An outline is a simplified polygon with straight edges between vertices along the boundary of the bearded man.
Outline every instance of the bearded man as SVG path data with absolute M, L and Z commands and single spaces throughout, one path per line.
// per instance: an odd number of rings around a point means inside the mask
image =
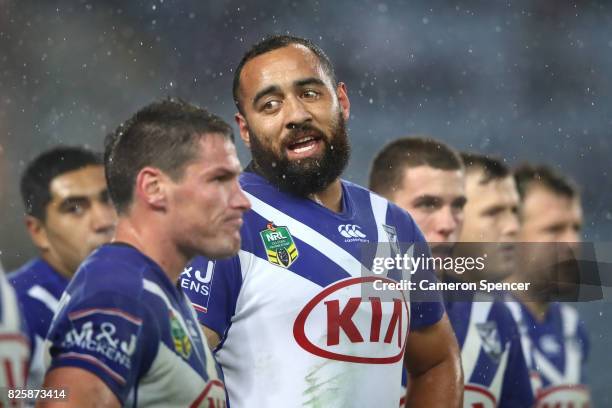
M 192 301 L 224 373 L 231 407 L 395 407 L 401 396 L 400 378 L 404 361 L 411 375 L 408 406 L 455 407 L 461 406 L 462 383 L 457 344 L 439 297 L 420 302 L 401 291 L 390 290 L 384 295 L 362 296 L 362 288 L 379 277 L 369 274 L 374 258 L 363 255 L 368 244 L 397 251 L 402 243 L 426 244 L 420 231 L 408 213 L 366 189 L 340 179 L 350 155 L 346 126 L 350 106 L 345 83 L 337 82 L 331 62 L 321 49 L 306 39 L 288 36 L 275 36 L 262 40 L 245 54 L 235 71 L 233 92 L 238 111 L 236 118 L 242 140 L 250 148 L 253 160 L 241 177 L 241 184 L 253 206 L 245 215 L 240 253 L 232 259 L 214 262 L 198 257 L 184 272 L 180 283 Z M 412 280 L 435 279 L 431 270 L 418 270 Z

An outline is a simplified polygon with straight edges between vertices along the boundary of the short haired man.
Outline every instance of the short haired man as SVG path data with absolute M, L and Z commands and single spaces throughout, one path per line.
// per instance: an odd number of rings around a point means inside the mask
M 373 263 L 362 259 L 363 244 L 381 242 L 389 249 L 389 242 L 424 242 L 411 218 L 396 206 L 360 187 L 339 178 L 349 158 L 349 146 L 345 123 L 349 116 L 349 102 L 345 85 L 336 81 L 332 65 L 321 49 L 308 40 L 289 36 L 274 36 L 259 42 L 247 52 L 235 71 L 234 98 L 239 111 L 236 115 L 241 137 L 252 153 L 253 161 L 241 178 L 242 185 L 253 203 L 253 209 L 245 217 L 242 249 L 238 257 L 214 263 L 199 258 L 184 273 L 182 283 L 198 311 L 200 322 L 206 327 L 225 375 L 231 407 L 287 407 L 307 405 L 337 407 L 396 406 L 401 394 L 400 384 L 389 379 L 401 377 L 402 356 L 412 369 L 411 403 L 415 406 L 457 407 L 461 397 L 460 370 L 456 342 L 440 302 L 423 303 L 412 301 L 410 313 L 399 291 L 390 293 L 393 300 L 383 302 L 377 297 L 361 299 L 361 285 L 369 279 L 360 274 Z M 420 271 L 415 279 L 430 272 Z
M 374 159 L 370 175 L 370 188 L 399 205 L 411 214 L 423 232 L 431 248 L 433 256 L 445 258 L 452 255 L 453 249 L 460 236 L 464 222 L 464 206 L 475 197 L 467 198 L 465 188 L 466 171 L 461 158 L 452 148 L 437 140 L 426 138 L 413 137 L 397 139 L 385 146 Z M 529 407 L 533 401 L 528 374 L 516 325 L 506 307 L 500 301 L 465 301 L 446 302 L 446 309 L 461 348 L 462 361 L 465 383 L 464 407 L 485 406 L 514 407 Z M 456 281 L 462 279 L 452 271 L 438 270 L 439 274 L 444 281 Z
M 121 126 L 107 141 L 105 152 L 105 168 L 109 192 L 119 214 L 115 241 L 100 248 L 87 258 L 67 288 L 47 337 L 52 361 L 45 378 L 45 387 L 69 388 L 68 405 L 76 407 L 103 406 L 164 406 L 225 407 L 225 392 L 221 377 L 188 299 L 176 285 L 179 275 L 190 258 L 201 252 L 214 259 L 235 254 L 239 247 L 243 212 L 250 206 L 238 183 L 240 169 L 230 127 L 219 118 L 198 107 L 180 101 L 166 100 L 147 105 Z
M 576 265 L 569 261 L 579 249 L 583 219 L 579 192 L 572 182 L 546 165 L 531 166 L 527 164 L 516 169 L 514 175 L 521 198 L 520 213 L 521 226 L 519 235 L 522 242 L 521 265 L 509 280 L 531 282 L 534 296 L 518 291 L 513 293 L 517 302 L 507 303 L 522 330 L 523 343 L 532 350 L 527 361 L 534 370 L 534 385 L 539 406 L 590 406 L 590 394 L 585 382 L 585 367 L 588 351 L 588 334 L 576 310 L 570 305 L 552 301 L 552 297 L 563 294 L 565 289 L 574 287 L 570 282 L 576 278 Z
M 42 354 L 44 341 L 61 295 L 80 264 L 94 249 L 111 240 L 116 220 L 116 214 L 109 199 L 101 156 L 85 148 L 62 146 L 43 152 L 30 162 L 21 178 L 21 192 L 26 214 L 25 223 L 32 240 L 40 255 L 24 265 L 9 276 L 24 310 L 24 314 L 30 333 L 30 340 L 33 347 L 33 354 L 28 382 L 30 388 L 40 388 L 45 370 Z

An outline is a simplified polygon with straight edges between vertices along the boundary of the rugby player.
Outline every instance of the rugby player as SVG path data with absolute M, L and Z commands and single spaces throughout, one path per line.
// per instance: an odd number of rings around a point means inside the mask
M 40 255 L 7 277 L 15 289 L 23 308 L 33 352 L 28 381 L 28 388 L 40 389 L 45 371 L 42 355 L 44 341 L 60 298 L 68 283 L 82 261 L 97 247 L 111 240 L 116 220 L 116 214 L 108 196 L 101 155 L 80 147 L 57 147 L 39 154 L 26 168 L 21 179 L 21 192 L 26 214 L 25 223 L 30 236 Z
M 583 217 L 579 192 L 572 182 L 546 165 L 535 166 L 525 165 L 515 169 L 514 175 L 521 198 L 520 213 L 521 226 L 519 236 L 523 242 L 522 263 L 510 280 L 531 282 L 538 296 L 531 296 L 525 292 L 513 292 L 518 302 L 507 303 L 522 330 L 523 343 L 532 350 L 527 361 L 534 370 L 533 378 L 538 406 L 580 407 L 591 406 L 589 389 L 586 385 L 585 370 L 589 344 L 586 330 L 575 308 L 569 305 L 551 301 L 549 294 L 563 296 L 565 291 L 575 289 L 577 267 L 571 260 L 579 250 Z
M 370 268 L 372 260 L 362 260 L 363 244 L 384 242 L 385 249 L 400 242 L 423 242 L 422 235 L 407 213 L 367 190 L 340 179 L 350 155 L 345 123 L 350 116 L 346 85 L 336 81 L 331 63 L 321 49 L 306 39 L 288 36 L 272 36 L 251 47 L 235 70 L 233 93 L 238 110 L 236 117 L 242 139 L 251 151 L 253 160 L 241 177 L 241 183 L 254 208 L 245 215 L 240 256 L 214 263 L 200 257 L 184 272 L 182 284 L 195 306 L 223 369 L 232 407 L 295 407 L 307 405 L 333 407 L 395 406 L 401 395 L 400 384 L 389 379 L 400 378 L 403 359 L 412 370 L 410 402 L 413 406 L 458 407 L 461 399 L 461 374 L 456 342 L 441 302 L 406 302 L 398 290 L 388 302 L 376 297 L 362 299 L 362 269 Z M 420 271 L 416 277 L 429 276 L 432 271 Z
M 453 249 L 460 236 L 464 222 L 471 223 L 476 215 L 472 211 L 465 220 L 465 205 L 478 205 L 479 197 L 475 196 L 473 187 L 466 192 L 466 172 L 461 157 L 452 148 L 437 140 L 419 137 L 397 139 L 385 146 L 377 155 L 373 162 L 370 174 L 370 188 L 408 211 L 422 230 L 431 248 L 433 256 L 445 258 L 453 255 Z M 465 382 L 464 407 L 530 407 L 533 401 L 527 369 L 516 325 L 506 307 L 500 301 L 461 301 L 447 301 L 446 309 L 461 348 L 462 365 Z M 462 278 L 451 271 L 437 270 L 441 280 L 459 282 Z M 483 169 L 468 169 L 471 181 L 478 180 Z M 488 197 L 495 204 L 496 197 Z M 463 277 L 471 276 L 469 271 Z
M 0 406 L 15 406 L 20 400 L 8 396 L 10 390 L 25 387 L 30 356 L 30 344 L 28 340 L 26 327 L 15 292 L 6 279 L 1 263 L 0 266 L 0 389 L 4 390 L 0 398 Z M 3 151 L 0 145 L 0 175 L 2 175 L 3 165 Z M 0 177 L 0 196 L 2 191 L 4 177 Z
M 188 260 L 200 252 L 213 259 L 234 255 L 240 247 L 242 215 L 250 206 L 238 183 L 240 170 L 230 126 L 205 110 L 181 101 L 166 100 L 148 105 L 123 124 L 106 140 L 105 169 L 109 192 L 119 216 L 114 242 L 102 246 L 86 259 L 65 291 L 47 337 L 52 361 L 44 383 L 46 387 L 68 390 L 68 401 L 46 400 L 44 406 L 91 407 L 95 406 L 226 407 L 226 395 L 221 376 L 189 301 L 176 283 Z

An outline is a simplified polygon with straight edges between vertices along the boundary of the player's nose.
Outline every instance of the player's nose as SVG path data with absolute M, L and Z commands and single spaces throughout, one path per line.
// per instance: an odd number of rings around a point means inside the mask
M 453 212 L 451 208 L 441 208 L 439 212 L 437 219 L 437 230 L 438 234 L 444 238 L 445 240 L 452 234 L 456 231 L 459 225 L 459 221 L 457 217 Z
M 285 106 L 286 126 L 288 129 L 292 129 L 299 125 L 309 121 L 312 119 L 312 115 L 304 103 L 297 97 L 288 97 L 285 101 Z
M 519 232 L 520 224 L 519 219 L 517 213 L 513 212 L 509 212 L 504 218 L 502 231 L 503 239 L 506 240 L 516 240 Z
M 251 203 L 249 199 L 244 192 L 237 181 L 236 182 L 233 189 L 230 203 L 231 207 L 238 210 L 242 212 L 248 211 L 251 207 Z
M 111 234 L 114 230 L 117 218 L 115 210 L 113 206 L 109 203 L 95 202 L 92 206 L 92 212 L 91 221 L 92 229 L 97 233 L 106 234 Z

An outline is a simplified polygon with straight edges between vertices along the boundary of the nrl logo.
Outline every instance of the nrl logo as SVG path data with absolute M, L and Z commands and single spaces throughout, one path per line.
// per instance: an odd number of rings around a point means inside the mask
M 192 350 L 192 345 L 190 340 L 188 336 L 178 320 L 171 311 L 170 313 L 170 324 L 171 336 L 173 340 L 175 351 L 184 358 L 188 359 L 191 354 Z
M 265 230 L 260 231 L 260 235 L 263 242 L 268 260 L 272 264 L 287 268 L 297 259 L 299 254 L 297 248 L 289 231 L 286 226 L 276 226 L 271 222 L 269 222 Z

